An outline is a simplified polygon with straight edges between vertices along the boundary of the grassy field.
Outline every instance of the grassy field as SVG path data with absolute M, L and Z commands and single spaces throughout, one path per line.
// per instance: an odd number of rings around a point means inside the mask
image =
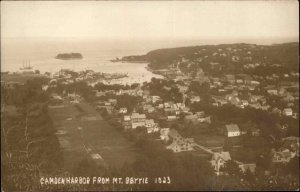
M 103 159 L 106 164 L 119 168 L 123 165 L 125 161 L 129 163 L 133 162 L 135 159 L 136 153 L 131 142 L 124 138 L 122 134 L 109 125 L 106 121 L 104 121 L 97 111 L 93 107 L 86 103 L 82 103 L 78 104 L 83 111 L 84 112 L 79 111 L 74 105 L 64 102 L 65 108 L 49 109 L 50 114 L 53 120 L 55 128 L 58 130 L 63 130 L 67 133 L 59 135 L 58 136 L 61 142 L 62 147 L 64 151 L 65 168 L 73 168 L 80 160 L 91 156 L 87 151 L 89 148 L 90 153 L 99 154 Z M 85 116 L 90 117 L 96 117 L 91 120 L 84 119 Z
M 195 142 L 206 147 L 211 148 L 215 147 L 219 147 L 223 146 L 223 145 L 225 141 L 225 137 L 220 135 L 213 135 L 203 134 L 199 134 L 194 136 L 195 140 Z
M 230 150 L 231 157 L 239 161 L 251 163 L 256 162 L 257 158 L 262 154 L 264 154 L 268 151 L 270 151 L 272 147 L 271 146 L 267 139 L 263 137 L 239 137 L 243 139 L 243 145 L 239 147 L 232 147 Z

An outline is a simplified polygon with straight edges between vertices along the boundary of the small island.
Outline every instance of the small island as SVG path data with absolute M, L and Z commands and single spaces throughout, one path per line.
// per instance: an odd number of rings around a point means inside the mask
M 82 59 L 84 57 L 79 53 L 62 53 L 58 54 L 55 58 L 55 59 L 70 60 L 78 59 Z

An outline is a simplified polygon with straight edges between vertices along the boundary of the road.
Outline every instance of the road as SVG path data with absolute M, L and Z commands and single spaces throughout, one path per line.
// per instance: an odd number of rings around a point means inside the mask
M 210 154 L 211 154 L 215 153 L 210 149 L 201 145 L 200 145 L 196 143 L 194 143 L 194 147 L 197 147 L 206 152 Z

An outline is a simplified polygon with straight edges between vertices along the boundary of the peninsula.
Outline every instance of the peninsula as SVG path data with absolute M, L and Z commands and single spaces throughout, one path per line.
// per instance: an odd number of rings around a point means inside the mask
M 116 59 L 109 60 L 112 62 L 116 62 L 131 63 L 148 63 L 148 61 L 146 55 L 134 55 L 130 56 L 125 56 L 120 59 L 117 56 Z
M 118 60 L 121 62 L 148 62 L 149 66 L 152 70 L 161 69 L 165 69 L 171 66 L 177 66 L 181 69 L 191 72 L 197 67 L 201 67 L 206 72 L 212 73 L 213 71 L 218 73 L 220 69 L 233 73 L 241 70 L 244 65 L 250 65 L 263 62 L 267 65 L 278 64 L 294 69 L 298 67 L 298 48 L 299 46 L 297 42 L 267 45 L 261 45 L 241 43 L 231 44 L 210 45 L 206 45 L 182 47 L 158 49 L 150 51 L 144 55 L 137 55 L 125 56 Z

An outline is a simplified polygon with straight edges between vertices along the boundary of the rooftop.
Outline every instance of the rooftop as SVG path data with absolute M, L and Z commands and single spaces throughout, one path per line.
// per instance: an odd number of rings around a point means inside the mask
M 228 132 L 235 132 L 239 131 L 239 128 L 237 124 L 228 124 L 225 126 Z
M 213 154 L 213 160 L 217 160 L 219 158 L 223 159 L 225 161 L 231 160 L 231 157 L 229 152 L 217 152 Z

